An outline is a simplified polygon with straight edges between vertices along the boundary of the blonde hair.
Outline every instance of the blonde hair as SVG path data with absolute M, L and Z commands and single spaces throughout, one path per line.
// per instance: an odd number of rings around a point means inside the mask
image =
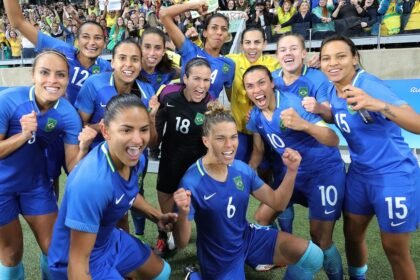
M 211 130 L 212 126 L 221 122 L 231 122 L 235 123 L 235 120 L 234 120 L 230 110 L 223 106 L 219 101 L 215 100 L 210 102 L 207 105 L 207 109 L 208 109 L 205 113 L 205 117 L 203 125 L 203 134 L 204 136 L 208 136 Z

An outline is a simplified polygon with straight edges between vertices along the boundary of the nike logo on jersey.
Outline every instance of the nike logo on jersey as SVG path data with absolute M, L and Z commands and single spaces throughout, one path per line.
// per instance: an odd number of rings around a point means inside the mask
M 400 226 L 401 225 L 407 222 L 405 221 L 398 223 L 391 222 L 391 226 L 394 227 Z
M 263 126 L 262 125 L 258 125 L 259 130 L 260 129 L 263 129 Z
M 131 208 L 136 198 L 135 196 L 129 203 L 130 208 Z
M 169 107 L 174 107 L 176 106 L 168 103 L 170 102 L 167 102 L 166 106 Z
M 209 196 L 204 195 L 204 200 L 208 200 L 213 197 L 216 193 L 212 193 L 214 194 L 208 195 Z
M 116 199 L 115 204 L 118 205 L 121 201 L 125 195 L 126 194 L 122 194 L 120 198 Z
M 197 54 L 196 57 L 199 58 L 204 58 L 205 59 L 207 57 L 202 56 Z
M 107 107 L 106 106 L 106 104 L 104 104 L 101 102 L 100 101 L 100 106 L 103 108 Z
M 328 215 L 335 212 L 337 210 L 332 210 L 330 211 L 324 210 L 324 214 L 327 215 Z

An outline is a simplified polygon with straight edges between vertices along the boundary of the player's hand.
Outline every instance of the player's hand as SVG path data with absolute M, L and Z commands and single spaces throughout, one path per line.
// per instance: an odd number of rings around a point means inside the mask
M 280 115 L 281 119 L 282 120 L 285 127 L 289 128 L 294 130 L 301 131 L 305 130 L 307 127 L 307 122 L 299 116 L 299 115 L 293 108 L 289 108 L 284 110 L 283 110 Z
M 152 96 L 149 102 L 149 109 L 150 109 L 149 113 L 150 117 L 155 117 L 158 110 L 160 106 L 160 104 L 156 95 Z
M 31 113 L 24 115 L 21 117 L 20 122 L 22 129 L 22 134 L 26 140 L 28 140 L 32 138 L 34 133 L 37 131 L 37 125 L 38 127 L 37 120 L 37 116 L 35 112 L 33 110 Z
M 196 0 L 198 1 L 193 1 L 189 2 L 194 6 L 192 6 L 192 10 L 196 10 L 200 15 L 202 15 L 206 14 L 208 9 L 208 5 L 207 0 Z
M 195 38 L 199 37 L 199 35 L 196 28 L 194 27 L 190 27 L 190 29 L 189 27 L 185 33 L 185 36 L 188 38 Z
M 79 145 L 80 150 L 87 151 L 92 143 L 94 139 L 98 133 L 96 130 L 86 125 L 78 135 Z
M 351 85 L 346 85 L 342 90 L 341 97 L 346 99 L 348 104 L 352 106 L 352 109 L 356 111 L 358 110 L 365 109 L 369 111 L 377 112 L 382 110 L 385 106 L 384 102 L 378 99 L 372 97 L 366 93 L 366 92 L 359 88 L 355 87 Z
M 316 100 L 314 97 L 309 97 L 307 96 L 302 99 L 302 105 L 307 112 L 310 112 L 315 114 L 319 114 L 321 110 L 320 109 L 320 105 Z
M 302 158 L 298 151 L 294 150 L 290 148 L 285 148 L 285 150 L 282 156 L 282 158 L 283 164 L 287 167 L 288 171 L 290 171 L 297 172 Z
M 311 57 L 307 62 L 307 65 L 310 67 L 316 68 L 320 68 L 320 58 L 319 53 L 314 53 Z
M 166 213 L 161 215 L 157 224 L 159 228 L 159 230 L 162 230 L 168 232 L 173 230 L 173 226 L 175 222 L 176 223 L 178 216 L 176 213 Z
M 178 209 L 179 214 L 185 215 L 185 216 L 189 214 L 191 201 L 191 192 L 188 190 L 183 189 L 185 188 L 180 188 L 174 193 L 173 198 L 176 205 Z

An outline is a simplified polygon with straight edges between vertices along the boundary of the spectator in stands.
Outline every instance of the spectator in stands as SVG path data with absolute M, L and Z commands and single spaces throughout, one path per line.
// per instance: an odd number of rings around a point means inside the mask
M 278 22 L 280 25 L 288 21 L 296 12 L 296 6 L 298 5 L 298 1 L 294 1 L 293 5 L 291 1 L 292 0 L 284 0 L 280 6 L 278 1 L 274 1 L 275 10 L 275 14 L 277 14 Z M 280 26 L 276 26 L 274 30 L 274 33 L 278 34 L 282 34 L 293 31 L 292 30 L 292 26 L 288 26 L 280 28 Z
M 247 13 L 248 15 L 250 11 L 250 6 L 248 0 L 237 0 L 236 5 L 236 9 L 239 11 L 243 11 Z
M 105 0 L 104 5 L 104 11 L 101 18 L 106 20 L 108 32 L 110 32 L 111 28 L 117 23 L 117 19 L 119 15 L 116 10 L 111 11 L 110 10 L 108 14 L 108 0 Z
M 336 33 L 343 35 L 350 36 L 359 36 L 362 32 L 362 27 L 360 15 L 363 11 L 363 9 L 359 4 L 358 0 L 339 0 L 338 4 L 332 14 L 332 18 L 335 20 L 335 25 Z
M 131 19 L 130 18 L 127 22 L 127 28 L 125 36 L 125 38 L 131 38 L 133 41 L 138 42 L 139 40 L 140 34 L 139 36 L 139 31 L 137 27 Z
M 270 13 L 268 9 L 266 8 L 266 4 L 264 0 L 258 0 L 255 5 L 255 13 L 252 14 L 247 23 L 247 26 L 254 26 L 261 27 L 265 32 L 267 40 L 270 41 L 272 36 L 271 25 L 277 24 L 277 20 L 274 14 Z
M 379 5 L 378 12 L 379 14 L 383 15 L 380 32 L 381 35 L 386 36 L 397 34 L 400 32 L 401 22 L 401 15 L 403 11 L 403 7 L 402 2 L 397 2 L 397 0 L 382 0 Z
M 363 13 L 361 14 L 362 18 L 361 27 L 362 27 L 365 35 L 376 35 L 378 34 L 379 26 L 379 21 L 378 6 L 378 2 L 374 0 L 364 0 L 362 1 Z
M 235 1 L 233 0 L 229 0 L 227 4 L 227 10 L 229 11 L 233 11 L 237 10 Z
M 299 3 L 297 7 L 298 13 L 294 14 L 288 21 L 284 23 L 279 25 L 280 29 L 282 27 L 290 26 L 291 24 L 293 33 L 302 35 L 305 39 L 309 39 L 309 30 L 312 26 L 312 23 L 322 23 L 322 21 L 314 14 L 310 11 L 309 1 L 304 0 Z
M 112 26 L 112 27 L 109 33 L 109 41 L 107 47 L 108 50 L 111 51 L 113 51 L 112 50 L 116 44 L 124 39 L 127 31 L 124 21 L 122 17 L 118 17 L 116 24 Z
M 331 17 L 332 13 L 334 9 L 333 0 L 320 0 L 317 7 L 312 9 L 312 13 L 316 15 L 321 22 L 313 24 L 313 30 L 312 39 L 322 39 L 333 34 L 335 31 L 335 27 Z M 370 1 L 374 0 L 367 0 Z
M 9 44 L 11 48 L 11 58 L 14 59 L 19 59 L 21 56 L 22 44 L 22 40 L 20 34 L 16 30 L 12 29 L 8 32 L 6 32 L 6 37 Z
M 51 25 L 50 36 L 58 39 L 63 40 L 63 30 L 61 24 L 54 21 Z

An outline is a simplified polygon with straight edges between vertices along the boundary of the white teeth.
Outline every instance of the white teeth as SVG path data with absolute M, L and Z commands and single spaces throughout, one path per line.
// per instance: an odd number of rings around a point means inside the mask
M 50 93 L 56 93 L 58 90 L 58 88 L 52 87 L 45 87 L 46 91 Z
M 137 158 L 140 156 L 140 147 L 128 147 L 127 149 L 127 153 L 128 153 L 130 157 Z
M 233 154 L 233 151 L 229 151 L 231 152 L 223 152 L 223 156 L 224 155 L 228 156 Z
M 253 55 L 252 56 L 257 54 L 255 53 L 257 52 L 250 52 L 249 55 Z
M 292 62 L 295 60 L 291 58 L 288 58 L 284 60 L 285 63 Z
M 132 75 L 133 73 L 133 71 L 121 71 L 125 74 L 128 75 Z
M 259 100 L 264 98 L 266 96 L 262 95 L 259 95 L 254 98 L 257 100 Z

